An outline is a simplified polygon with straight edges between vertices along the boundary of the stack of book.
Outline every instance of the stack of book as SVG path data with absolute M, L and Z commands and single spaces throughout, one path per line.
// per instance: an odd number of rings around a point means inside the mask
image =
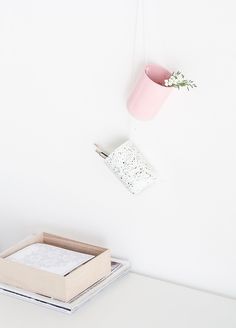
M 8 285 L 9 284 L 0 283 L 0 293 L 4 294 L 20 299 L 43 306 L 52 309 L 65 313 L 71 314 L 80 308 L 84 303 L 92 298 L 109 285 L 119 278 L 126 274 L 129 270 L 130 265 L 128 261 L 112 258 L 111 265 L 111 273 L 107 276 L 101 279 L 97 282 L 79 294 L 68 302 L 61 301 L 45 296 Z

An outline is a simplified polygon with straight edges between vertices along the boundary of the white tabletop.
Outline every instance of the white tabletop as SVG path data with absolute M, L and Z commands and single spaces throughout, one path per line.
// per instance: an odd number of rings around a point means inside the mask
M 38 328 L 44 327 L 71 328 L 75 327 L 90 328 L 112 328 L 124 327 L 135 328 L 200 328 L 236 328 L 236 300 L 226 298 L 169 283 L 135 274 L 130 272 L 126 277 L 122 278 L 107 288 L 72 315 L 68 315 L 51 310 L 4 295 L 0 295 L 0 321 L 1 327 L 7 328 L 22 327 L 26 328 L 31 327 Z

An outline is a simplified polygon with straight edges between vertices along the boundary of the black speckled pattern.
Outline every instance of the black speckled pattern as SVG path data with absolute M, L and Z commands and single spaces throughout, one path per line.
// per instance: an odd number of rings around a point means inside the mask
M 105 160 L 106 165 L 110 168 L 128 189 L 131 193 L 136 194 L 140 192 L 145 188 L 154 182 L 158 178 L 154 169 L 146 160 L 142 154 L 132 142 L 128 140 L 120 146 L 113 151 Z

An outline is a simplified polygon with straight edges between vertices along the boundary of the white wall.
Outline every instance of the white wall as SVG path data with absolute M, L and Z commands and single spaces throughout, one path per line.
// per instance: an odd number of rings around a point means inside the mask
M 197 82 L 198 88 L 190 93 L 176 91 L 171 96 L 156 119 L 148 123 L 136 123 L 128 116 L 125 103 L 133 79 L 132 66 L 138 71 L 143 61 L 143 50 L 139 44 L 133 54 L 136 1 L 118 0 L 81 1 L 73 0 L 21 0 L 1 0 L 0 5 L 0 217 L 0 249 L 34 231 L 46 230 L 67 235 L 111 247 L 113 254 L 131 259 L 134 271 L 236 297 L 235 215 L 236 177 L 235 169 L 236 159 L 235 139 L 236 107 L 235 87 L 236 63 L 235 4 L 233 0 L 188 1 L 145 0 L 146 29 L 149 60 L 163 65 L 172 70 L 180 69 L 190 78 Z M 130 136 L 159 170 L 160 182 L 140 195 L 134 197 L 114 178 L 94 151 L 92 144 L 96 141 L 110 149 Z

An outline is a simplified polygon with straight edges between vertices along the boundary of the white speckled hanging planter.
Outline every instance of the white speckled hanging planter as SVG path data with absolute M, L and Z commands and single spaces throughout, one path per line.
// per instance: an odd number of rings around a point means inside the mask
M 136 194 L 140 192 L 150 185 L 154 183 L 157 178 L 157 174 L 155 170 L 150 163 L 146 160 L 144 156 L 132 142 L 133 141 L 128 140 L 121 145 L 117 148 L 109 155 L 104 152 L 98 148 L 95 150 L 105 159 L 105 163 L 108 167 L 125 186 L 132 194 Z

